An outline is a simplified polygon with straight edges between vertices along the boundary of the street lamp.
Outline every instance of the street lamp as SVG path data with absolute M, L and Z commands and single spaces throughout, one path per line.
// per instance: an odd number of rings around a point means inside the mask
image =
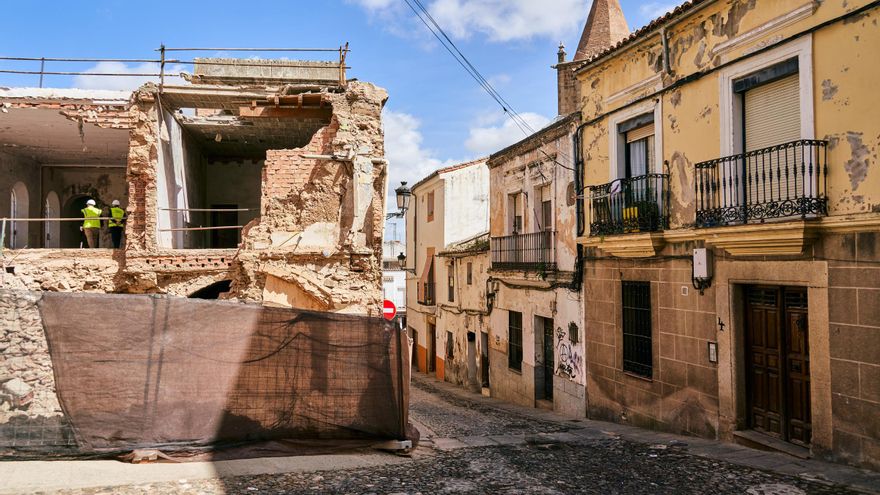
M 406 256 L 402 251 L 397 257 L 398 262 L 400 270 L 403 271 L 415 274 L 416 270 L 413 268 L 406 268 Z
M 395 189 L 398 212 L 388 214 L 386 218 L 403 218 L 406 212 L 409 208 L 412 193 L 409 187 L 406 186 L 407 182 L 402 181 L 400 186 Z

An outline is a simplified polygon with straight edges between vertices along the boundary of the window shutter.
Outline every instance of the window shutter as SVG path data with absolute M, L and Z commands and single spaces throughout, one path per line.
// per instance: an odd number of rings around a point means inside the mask
M 654 135 L 654 127 L 653 123 L 631 130 L 626 133 L 626 139 L 627 143 L 633 142 L 647 137 Z
M 799 140 L 801 128 L 800 115 L 799 82 L 798 73 L 772 82 L 758 86 L 745 92 L 744 97 L 745 142 L 746 152 L 753 151 Z M 745 165 L 747 176 L 745 182 L 748 204 L 765 203 L 785 200 L 803 194 L 803 179 L 797 172 L 797 157 L 794 147 L 748 157 Z
M 765 84 L 745 92 L 744 98 L 745 114 L 745 144 L 747 152 L 793 141 L 800 140 L 800 116 L 799 83 L 798 75 L 794 74 L 770 83 Z

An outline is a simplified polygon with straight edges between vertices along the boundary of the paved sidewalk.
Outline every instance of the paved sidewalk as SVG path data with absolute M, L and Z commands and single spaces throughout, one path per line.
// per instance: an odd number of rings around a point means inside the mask
M 730 443 L 654 431 L 620 424 L 584 419 L 577 419 L 550 411 L 513 405 L 469 391 L 454 385 L 420 373 L 413 373 L 413 380 L 423 387 L 432 388 L 449 395 L 490 407 L 547 422 L 567 423 L 573 429 L 557 433 L 541 433 L 533 435 L 494 435 L 476 437 L 422 438 L 422 444 L 442 451 L 490 445 L 515 445 L 551 443 L 572 443 L 585 440 L 616 438 L 655 446 L 658 450 L 674 444 L 685 452 L 705 458 L 818 482 L 845 485 L 857 491 L 880 494 L 880 473 L 812 459 L 800 459 L 786 454 L 762 451 Z

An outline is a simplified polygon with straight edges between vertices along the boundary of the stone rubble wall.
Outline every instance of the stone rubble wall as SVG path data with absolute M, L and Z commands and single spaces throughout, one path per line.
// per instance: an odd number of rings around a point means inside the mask
M 30 419 L 60 417 L 62 413 L 57 397 L 53 371 L 47 342 L 37 304 L 41 296 L 39 292 L 17 291 L 0 289 L 0 425 L 8 424 L 13 418 L 26 418 Z

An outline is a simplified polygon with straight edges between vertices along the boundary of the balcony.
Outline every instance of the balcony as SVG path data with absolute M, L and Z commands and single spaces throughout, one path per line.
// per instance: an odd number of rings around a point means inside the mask
M 432 281 L 427 282 L 421 282 L 421 290 L 418 299 L 418 303 L 425 306 L 432 306 L 436 305 L 436 283 Z
M 556 269 L 555 242 L 555 231 L 542 231 L 528 234 L 516 234 L 508 236 L 491 238 L 492 269 L 552 271 Z
M 590 236 L 603 236 L 623 234 L 655 232 L 668 228 L 669 211 L 668 202 L 668 174 L 648 174 L 625 179 L 619 179 L 603 185 L 589 186 L 588 216 L 590 228 Z
M 818 140 L 800 140 L 695 164 L 696 209 L 696 226 L 702 228 L 751 223 L 764 223 L 766 220 L 827 215 L 827 142 Z

